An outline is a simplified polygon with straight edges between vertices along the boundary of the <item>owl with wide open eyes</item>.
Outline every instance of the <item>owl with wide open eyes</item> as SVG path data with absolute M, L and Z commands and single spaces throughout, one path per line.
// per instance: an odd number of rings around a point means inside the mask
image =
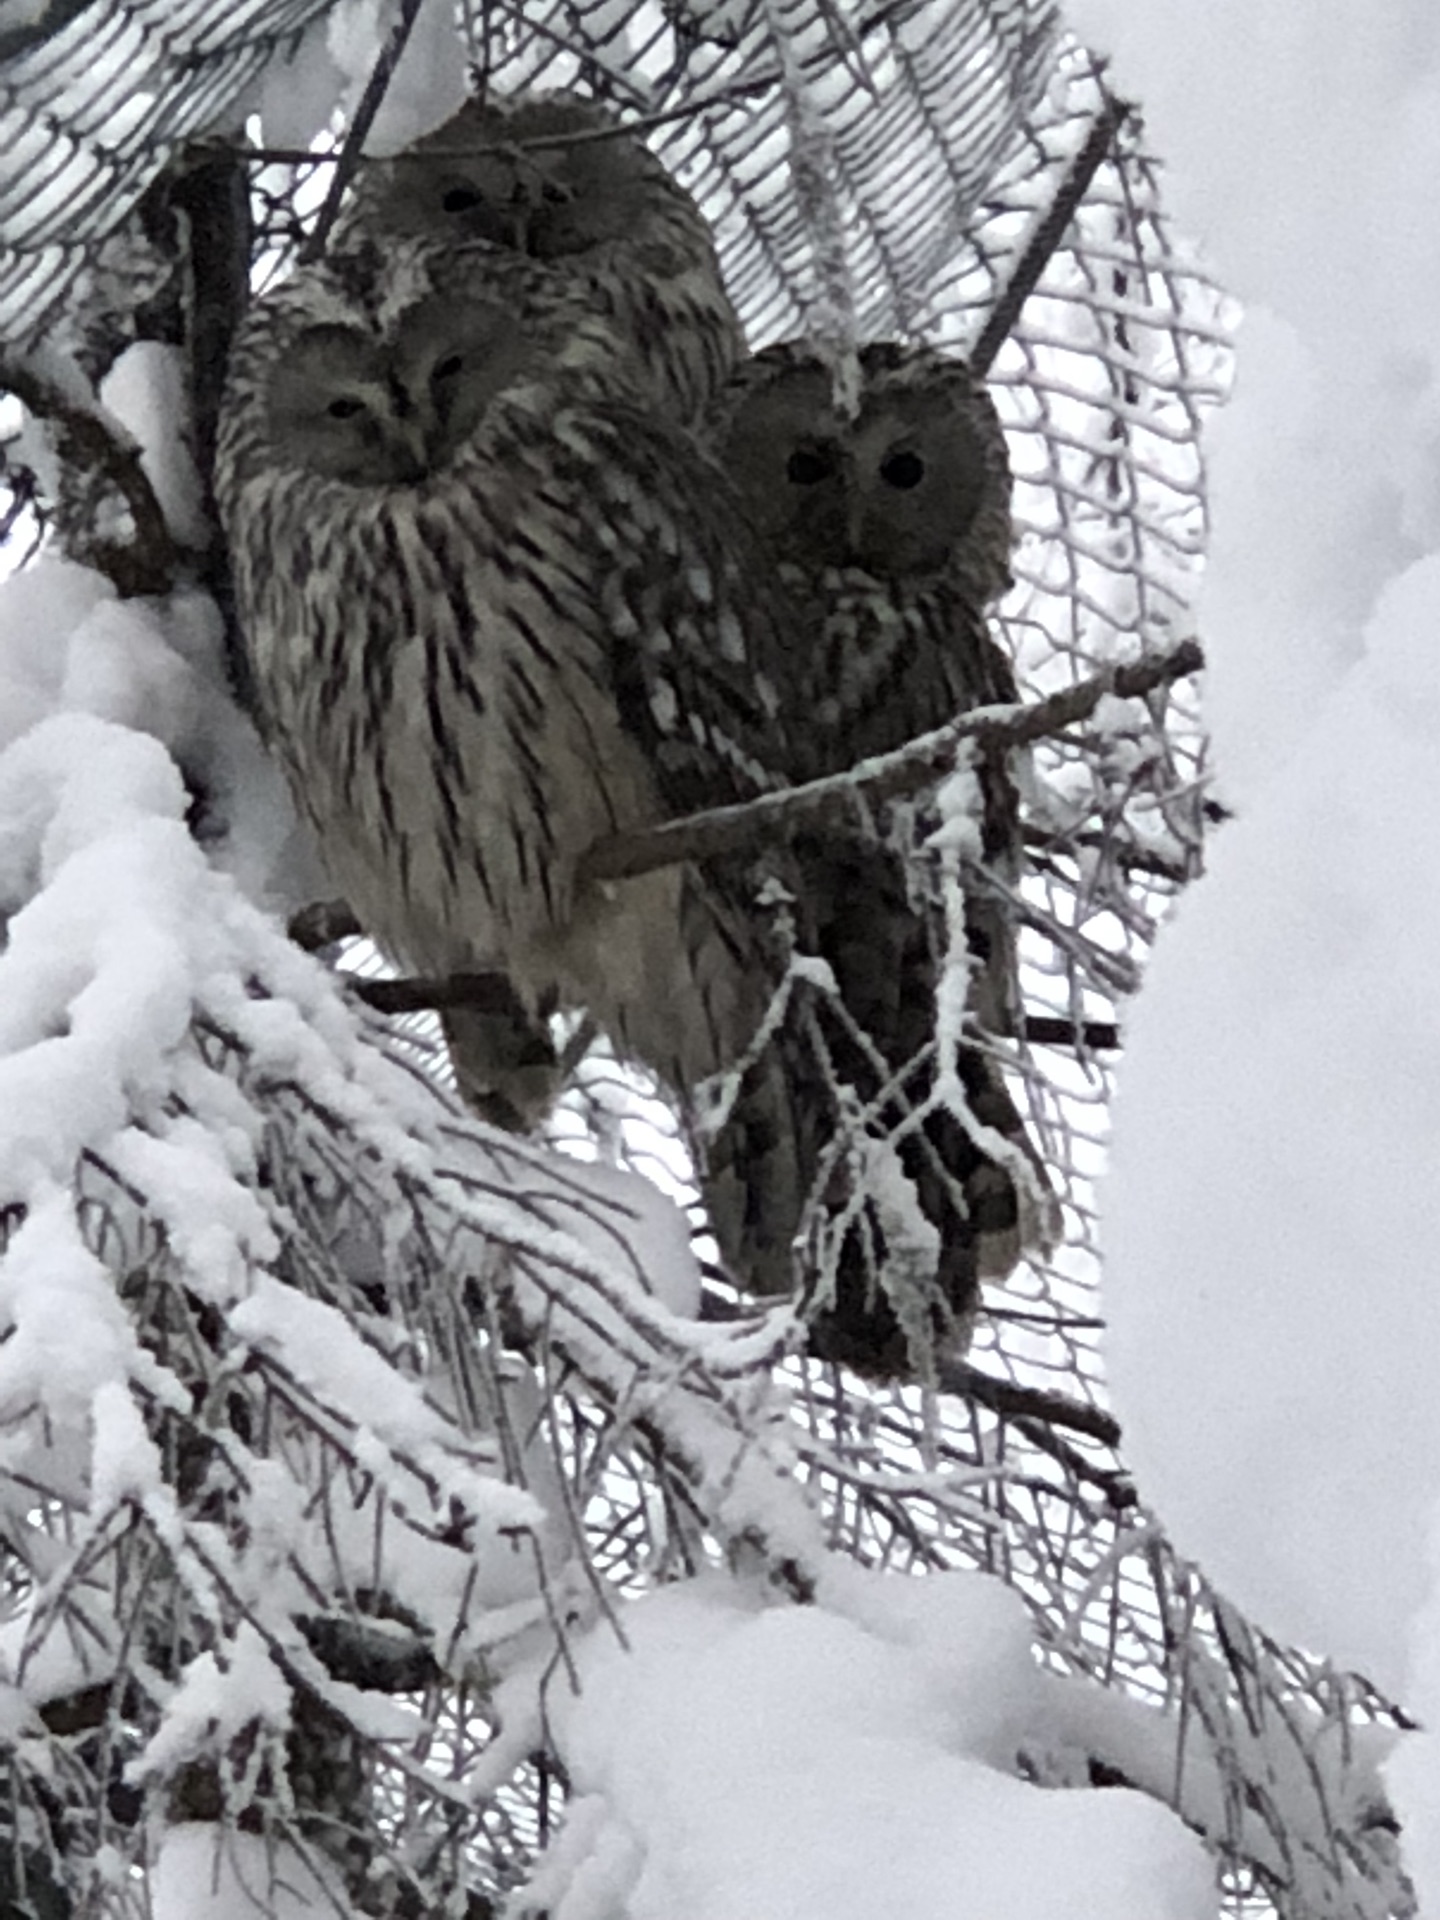
M 710 1191 L 720 1245 L 737 1271 L 766 1270 L 762 1254 L 805 1235 L 817 1339 L 823 1350 L 868 1372 L 893 1373 L 964 1325 L 983 1278 L 997 1278 L 1051 1237 L 1053 1207 L 1040 1163 L 985 1037 L 1014 1033 L 1019 1011 L 1014 928 L 1001 900 L 1022 870 L 1018 796 L 1003 757 L 976 763 L 975 843 L 999 891 L 974 885 L 965 898 L 969 1034 L 954 1064 L 963 1100 L 937 1096 L 933 1014 L 948 939 L 933 860 L 923 849 L 925 809 L 893 810 L 877 833 L 808 831 L 795 836 L 783 863 L 798 947 L 827 961 L 835 993 L 818 1042 L 813 1021 L 780 1034 L 801 1127 L 802 1194 L 787 1204 L 784 1185 L 762 1171 L 774 1130 L 741 1099 L 712 1153 Z M 802 344 L 769 348 L 739 367 L 708 418 L 710 442 L 795 609 L 778 656 L 761 665 L 779 695 L 778 754 L 791 781 L 840 773 L 976 706 L 1018 698 L 1012 668 L 988 631 L 987 608 L 1010 583 L 1010 473 L 1003 432 L 985 387 L 965 365 L 933 350 L 882 343 L 861 349 L 858 405 L 840 409 L 831 366 Z M 903 1257 L 897 1250 L 906 1229 L 893 1208 L 864 1197 L 866 1183 L 894 1187 L 890 1140 L 919 1207 Z
M 611 378 L 630 382 L 636 402 L 683 423 L 696 420 L 743 352 L 743 336 L 722 281 L 709 226 L 695 203 L 638 135 L 626 130 L 616 115 L 593 100 L 559 92 L 471 101 L 443 125 L 392 158 L 364 162 L 333 243 L 342 251 L 356 239 L 372 243 L 428 239 L 455 248 L 479 240 L 500 253 L 518 253 L 550 269 L 577 317 L 596 312 L 612 323 L 620 351 Z
M 1010 586 L 1010 470 L 1004 434 L 987 389 L 965 364 L 933 350 L 878 343 L 860 349 L 861 391 L 852 419 L 835 407 L 833 369 L 801 345 L 765 349 L 736 370 L 709 419 L 711 441 L 757 532 L 805 609 L 804 645 L 789 645 L 772 670 L 783 677 L 786 709 L 811 714 L 814 724 L 795 740 L 795 778 L 842 770 L 859 758 L 895 747 L 978 703 L 1015 699 L 1013 672 L 988 630 L 986 610 Z
M 612 391 L 610 374 L 626 346 L 609 316 L 582 309 L 546 264 L 507 249 L 472 251 L 416 241 L 352 248 L 297 273 L 253 308 L 234 342 L 219 439 L 215 490 L 232 560 L 238 614 L 270 736 L 339 888 L 371 935 L 403 964 L 429 976 L 503 972 L 532 1018 L 555 1006 L 586 1006 L 619 1047 L 682 1089 L 728 1063 L 747 1042 L 769 993 L 742 904 L 691 866 L 587 886 L 580 863 L 593 841 L 758 790 L 775 713 L 754 655 L 778 649 L 773 577 L 718 473 L 684 432 Z

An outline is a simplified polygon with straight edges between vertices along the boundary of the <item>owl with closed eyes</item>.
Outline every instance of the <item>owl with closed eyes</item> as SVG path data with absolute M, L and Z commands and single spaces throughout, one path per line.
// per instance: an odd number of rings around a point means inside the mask
M 679 422 L 694 423 L 743 352 L 743 335 L 723 285 L 710 229 L 695 203 L 643 141 L 595 101 L 558 92 L 471 101 L 447 122 L 393 158 L 365 162 L 333 242 L 341 251 L 355 239 L 378 244 L 424 238 L 455 248 L 479 240 L 501 254 L 517 253 L 551 270 L 556 298 L 566 298 L 576 318 L 598 313 L 611 324 L 619 355 L 609 373 L 617 387 L 628 385 L 636 404 Z
M 297 273 L 254 306 L 235 339 L 220 427 L 215 489 L 232 562 L 237 608 L 269 735 L 338 887 L 372 936 L 404 965 L 430 976 L 501 972 L 532 1019 L 557 1006 L 586 1007 L 620 1047 L 680 1088 L 716 1071 L 744 1046 L 768 997 L 743 908 L 693 867 L 674 867 L 606 886 L 586 884 L 580 860 L 593 842 L 761 787 L 775 710 L 756 660 L 781 648 L 772 576 L 720 474 L 687 437 L 610 380 L 626 344 L 611 314 L 581 309 L 547 263 L 486 242 L 361 244 L 352 234 L 349 249 Z
M 997 1278 L 1050 1237 L 1052 1205 L 1041 1167 L 985 1037 L 1014 1033 L 1018 1016 L 1014 930 L 1001 901 L 1022 870 L 1018 797 L 1003 757 L 978 762 L 973 842 L 998 887 L 991 893 L 973 876 L 965 898 L 968 1040 L 953 1063 L 963 1099 L 938 1094 L 933 1017 L 948 939 L 922 808 L 892 809 L 873 832 L 803 832 L 792 841 L 784 865 L 797 945 L 829 963 L 830 1001 L 779 1037 L 800 1123 L 800 1205 L 762 1171 L 775 1131 L 740 1100 L 712 1154 L 710 1191 L 719 1242 L 737 1271 L 762 1265 L 760 1254 L 810 1230 L 809 1277 L 820 1349 L 874 1374 L 906 1371 L 906 1357 L 964 1327 L 982 1278 Z M 796 611 L 778 654 L 758 663 L 778 694 L 780 768 L 792 782 L 838 773 L 980 705 L 1017 699 L 1012 669 L 987 629 L 987 608 L 1010 583 L 1010 475 L 1003 432 L 986 390 L 965 365 L 931 350 L 881 343 L 861 349 L 858 403 L 851 412 L 837 406 L 832 368 L 800 344 L 769 348 L 739 367 L 709 417 L 710 442 Z M 863 1190 L 890 1181 L 889 1138 L 917 1202 L 928 1260 L 894 1258 L 899 1228 Z

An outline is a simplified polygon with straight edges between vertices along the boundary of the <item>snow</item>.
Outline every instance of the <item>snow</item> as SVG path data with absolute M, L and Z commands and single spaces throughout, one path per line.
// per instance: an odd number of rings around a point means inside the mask
M 452 1503 L 494 1530 L 531 1528 L 543 1522 L 543 1509 L 524 1491 L 458 1468 L 445 1460 L 444 1447 L 454 1432 L 447 1420 L 426 1406 L 419 1386 L 396 1375 L 394 1367 L 370 1347 L 334 1308 L 266 1279 L 229 1316 L 230 1329 L 243 1343 L 272 1347 L 283 1355 L 288 1372 L 313 1391 L 340 1418 L 354 1420 L 359 1431 L 355 1449 L 380 1475 L 390 1470 L 388 1455 L 400 1451 L 434 1477 L 431 1504 L 441 1513 Z M 382 1438 L 384 1452 L 365 1443 L 371 1433 Z
M 1072 0 L 1073 24 L 1113 60 L 1116 90 L 1142 98 L 1173 211 L 1244 306 L 1236 391 L 1210 435 L 1214 528 L 1199 618 L 1220 790 L 1240 814 L 1213 839 L 1211 874 L 1188 893 L 1162 937 L 1129 1023 L 1103 1216 L 1111 1382 L 1139 1487 L 1174 1539 L 1261 1628 L 1364 1673 L 1432 1722 L 1440 1711 L 1440 1563 L 1431 1552 L 1440 1486 L 1440 1298 L 1434 1280 L 1440 1232 L 1440 1024 L 1433 987 L 1440 940 L 1440 461 L 1440 388 L 1433 317 L 1440 267 L 1431 185 L 1440 155 L 1440 19 L 1425 0 L 1331 0 L 1300 10 L 1283 0 L 1224 0 L 1201 16 L 1178 0 Z M 1440 1761 L 1429 1736 L 1402 1745 L 1390 1768 L 1425 1911 L 1440 1912 Z
M 1211 876 L 1183 902 L 1131 1019 L 1105 1225 L 1112 1327 L 1109 1369 L 1140 1484 L 1186 1552 L 1267 1629 L 1329 1655 L 1394 1690 L 1403 1684 L 1404 1625 L 1426 1594 L 1425 1525 L 1440 1455 L 1440 1403 L 1431 1386 L 1440 1337 L 1440 1292 L 1432 1283 L 1440 1226 L 1440 1018 L 1431 989 L 1440 928 L 1434 849 L 1440 839 L 1440 555 L 1416 565 L 1381 595 L 1363 659 L 1333 696 L 1285 771 L 1215 843 Z
M 1265 781 L 1316 718 L 1327 691 L 1359 656 L 1365 619 L 1383 582 L 1440 538 L 1440 388 L 1432 317 L 1440 290 L 1440 244 L 1426 187 L 1440 165 L 1440 24 L 1427 0 L 1322 0 L 1300 9 L 1289 0 L 1217 0 L 1200 14 L 1183 0 L 1071 0 L 1066 12 L 1082 39 L 1115 57 L 1111 83 L 1122 96 L 1141 99 L 1152 146 L 1164 157 L 1167 207 L 1245 308 L 1235 395 L 1207 435 L 1214 527 L 1199 620 L 1211 666 L 1205 698 L 1225 792 L 1242 801 Z
M 191 783 L 207 851 L 250 892 L 280 907 L 302 904 L 322 891 L 313 853 L 296 823 L 282 780 L 252 726 L 231 701 L 226 684 L 222 623 L 210 599 L 183 587 L 163 602 L 120 600 L 99 574 L 70 562 L 48 557 L 0 584 L 0 748 L 57 710 L 95 715 L 162 742 Z M 26 810 L 12 774 L 0 828 L 0 868 L 16 807 Z M 0 879 L 0 906 L 8 897 Z
M 381 157 L 394 153 L 449 119 L 466 99 L 467 50 L 456 23 L 452 0 L 422 0 L 400 61 L 388 85 L 366 142 L 366 152 Z M 348 115 L 369 79 L 397 12 L 394 0 L 341 0 L 327 15 L 327 46 L 332 59 L 351 85 L 342 102 Z
M 0 1448 L 9 1472 L 20 1468 L 28 1451 L 27 1429 L 17 1417 L 39 1401 L 58 1431 L 85 1430 L 98 1397 L 118 1379 L 123 1380 L 135 1355 L 132 1328 L 116 1299 L 111 1275 L 82 1244 L 67 1197 L 57 1194 L 35 1206 L 14 1235 L 0 1265 L 0 1320 L 10 1332 L 0 1352 L 0 1424 L 6 1432 Z
M 290 1689 L 257 1632 L 242 1622 L 229 1645 L 224 1666 L 208 1651 L 192 1658 L 182 1674 L 162 1728 L 126 1769 L 128 1778 L 142 1781 L 147 1775 L 172 1773 L 188 1762 L 208 1756 L 221 1757 L 227 1747 L 257 1723 L 283 1734 L 290 1726 Z
M 154 491 L 169 530 L 177 542 L 200 552 L 208 545 L 213 533 L 205 512 L 203 486 L 188 443 L 188 398 L 184 355 L 179 348 L 152 341 L 135 342 L 120 357 L 100 384 L 100 403 L 140 445 L 142 468 Z
M 293 1846 L 275 1844 L 271 1839 L 205 1823 L 184 1823 L 164 1830 L 151 1883 L 150 1912 L 155 1920 L 252 1920 L 261 1913 L 269 1920 L 313 1920 L 316 1915 L 342 1915 L 351 1911 L 335 1876 L 325 1870 L 312 1848 L 303 1855 Z
M 564 1173 L 577 1190 L 570 1204 L 550 1181 L 547 1208 L 583 1246 L 604 1260 L 619 1261 L 632 1271 L 639 1285 L 675 1314 L 686 1318 L 698 1314 L 702 1281 L 691 1243 L 689 1222 L 679 1205 L 646 1177 L 600 1161 L 569 1158 Z
M 770 1605 L 732 1580 L 697 1580 L 628 1605 L 621 1619 L 628 1651 L 608 1626 L 597 1627 L 580 1656 L 580 1695 L 551 1694 L 550 1719 L 575 1790 L 564 1827 L 528 1893 L 559 1920 L 658 1920 L 681 1911 L 697 1920 L 781 1920 L 823 1912 L 832 1920 L 872 1920 L 876 1912 L 903 1911 L 913 1919 L 1108 1920 L 1123 1912 L 1190 1920 L 1214 1914 L 1213 1878 L 1202 1849 L 1168 1811 L 1136 1793 L 1047 1793 L 1014 1777 L 1015 1743 L 1040 1693 L 1016 1599 L 982 1576 L 888 1577 L 847 1570 L 816 1606 Z

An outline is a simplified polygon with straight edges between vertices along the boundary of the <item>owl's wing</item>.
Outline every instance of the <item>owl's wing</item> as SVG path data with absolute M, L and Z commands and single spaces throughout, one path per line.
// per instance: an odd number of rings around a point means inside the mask
M 585 408 L 585 470 L 592 478 L 594 525 L 610 551 L 600 600 L 608 632 L 614 691 L 625 725 L 645 747 L 666 805 L 676 816 L 738 801 L 781 783 L 777 769 L 785 764 L 776 695 L 765 668 L 786 642 L 789 616 L 784 591 L 725 479 L 687 431 L 620 402 Z

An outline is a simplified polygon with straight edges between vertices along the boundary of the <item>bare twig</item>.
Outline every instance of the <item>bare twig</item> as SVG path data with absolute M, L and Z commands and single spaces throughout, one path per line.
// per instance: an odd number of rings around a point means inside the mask
M 335 164 L 331 182 L 312 233 L 300 251 L 299 258 L 303 265 L 321 257 L 339 211 L 344 192 L 360 163 L 362 148 L 409 38 L 422 0 L 400 0 L 399 14 L 384 45 L 360 99 Z
M 1051 1390 L 1023 1386 L 997 1378 L 964 1361 L 941 1362 L 941 1386 L 1005 1417 L 1022 1417 L 1075 1431 L 1113 1448 L 1120 1444 L 1121 1430 L 1113 1415 Z
M 968 359 L 975 374 L 984 376 L 1014 326 L 1023 307 L 1059 245 L 1074 214 L 1111 147 L 1118 130 L 1133 108 L 1105 91 L 1103 106 L 1085 143 L 1075 157 L 1053 203 L 1027 243 L 1004 290 L 999 295 Z
M 365 979 L 352 975 L 347 982 L 355 996 L 374 1010 L 391 1016 L 430 1010 L 465 1009 L 513 1017 L 519 1008 L 515 989 L 505 973 L 495 971 L 453 975 L 446 978 Z
M 1193 639 L 1164 654 L 1105 669 L 1070 688 L 1033 703 L 980 708 L 885 755 L 876 756 L 856 769 L 764 795 L 754 800 L 685 817 L 639 833 L 610 836 L 593 844 L 579 865 L 582 879 L 593 882 L 635 877 L 679 862 L 700 861 L 747 851 L 785 836 L 797 827 L 849 819 L 858 800 L 873 803 L 914 793 L 951 771 L 960 748 L 967 740 L 992 749 L 1017 746 L 1061 732 L 1092 714 L 1105 697 L 1137 698 L 1204 668 L 1204 654 Z
M 10 359 L 0 362 L 0 387 L 14 395 L 36 419 L 46 423 L 54 434 L 56 454 L 62 462 L 114 489 L 129 509 L 136 536 L 128 543 L 91 540 L 75 555 L 107 576 L 123 598 L 165 593 L 173 585 L 176 561 L 175 548 L 156 496 L 143 468 L 139 446 L 96 413 L 77 403 L 59 385 L 21 361 Z

